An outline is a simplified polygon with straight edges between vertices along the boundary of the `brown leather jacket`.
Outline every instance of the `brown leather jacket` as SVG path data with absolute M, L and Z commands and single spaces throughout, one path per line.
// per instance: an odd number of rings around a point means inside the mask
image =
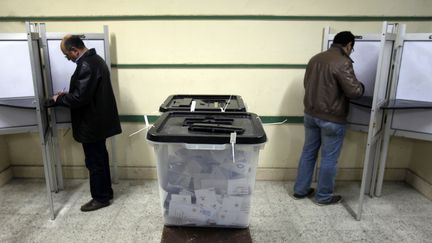
M 339 44 L 333 44 L 329 49 L 312 57 L 308 64 L 304 78 L 304 85 L 305 89 L 304 104 L 305 107 L 304 112 L 312 116 L 325 120 L 338 123 L 346 123 L 346 119 L 349 109 L 349 98 L 358 98 L 362 96 L 364 92 L 364 86 L 355 76 L 352 63 L 352 59 L 347 55 Z

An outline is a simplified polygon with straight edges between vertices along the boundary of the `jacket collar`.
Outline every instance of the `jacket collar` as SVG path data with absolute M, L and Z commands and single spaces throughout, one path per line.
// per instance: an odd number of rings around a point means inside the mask
M 332 49 L 339 50 L 343 56 L 347 57 L 353 64 L 354 62 L 349 55 L 347 55 L 343 48 L 341 44 L 332 44 L 330 49 Z
M 83 62 L 81 61 L 87 57 L 91 56 L 96 55 L 96 52 L 94 48 L 90 48 L 92 49 L 88 49 L 78 60 L 77 63 Z

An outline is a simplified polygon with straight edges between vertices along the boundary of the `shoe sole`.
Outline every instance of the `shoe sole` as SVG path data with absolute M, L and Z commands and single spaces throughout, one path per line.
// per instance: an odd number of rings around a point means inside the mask
M 342 197 L 339 201 L 330 203 L 321 203 L 314 201 L 314 205 L 315 204 L 319 206 L 326 206 L 340 204 L 343 200 L 343 199 Z
M 79 209 L 83 212 L 88 212 L 95 211 L 102 208 L 110 206 L 110 204 L 106 204 L 108 205 L 104 205 L 100 207 L 92 209 L 84 209 L 84 210 L 81 208 Z
M 310 192 L 308 192 L 308 194 L 304 196 L 300 197 L 297 197 L 292 194 L 288 194 L 295 200 L 299 200 L 312 197 L 314 195 L 315 191 L 312 187 L 312 191 Z

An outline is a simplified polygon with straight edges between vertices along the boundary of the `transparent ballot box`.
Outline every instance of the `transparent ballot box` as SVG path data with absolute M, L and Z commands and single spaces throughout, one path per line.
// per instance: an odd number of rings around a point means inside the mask
M 254 113 L 234 113 L 170 112 L 163 114 L 149 131 L 147 135 L 148 141 L 153 145 L 157 158 L 158 179 L 161 201 L 161 206 L 165 225 L 212 227 L 224 227 L 245 228 L 249 226 L 252 194 L 254 189 L 259 153 L 267 139 L 260 120 Z

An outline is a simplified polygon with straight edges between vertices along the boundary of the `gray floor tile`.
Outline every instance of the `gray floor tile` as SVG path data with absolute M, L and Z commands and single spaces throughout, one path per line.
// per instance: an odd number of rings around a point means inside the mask
M 270 181 L 257 181 L 253 195 L 250 216 L 250 231 L 254 242 L 401 242 L 432 242 L 432 202 L 404 183 L 399 182 L 385 183 L 382 197 L 376 198 L 365 197 L 362 221 L 356 221 L 347 210 L 347 206 L 357 211 L 359 183 L 353 182 L 338 182 L 336 190 L 345 198 L 345 204 L 341 204 L 323 207 L 315 205 L 311 199 L 295 200 L 291 197 L 293 182 Z M 158 184 L 157 180 L 124 180 L 113 186 L 115 194 L 114 203 L 108 207 L 94 212 L 82 213 L 79 208 L 90 199 L 88 180 L 66 180 L 65 189 L 54 195 L 54 200 L 57 217 L 54 221 L 50 220 L 46 196 L 45 182 L 41 180 L 31 180 L 15 179 L 0 188 L 0 242 L 136 242 L 160 242 L 164 222 L 161 209 Z

